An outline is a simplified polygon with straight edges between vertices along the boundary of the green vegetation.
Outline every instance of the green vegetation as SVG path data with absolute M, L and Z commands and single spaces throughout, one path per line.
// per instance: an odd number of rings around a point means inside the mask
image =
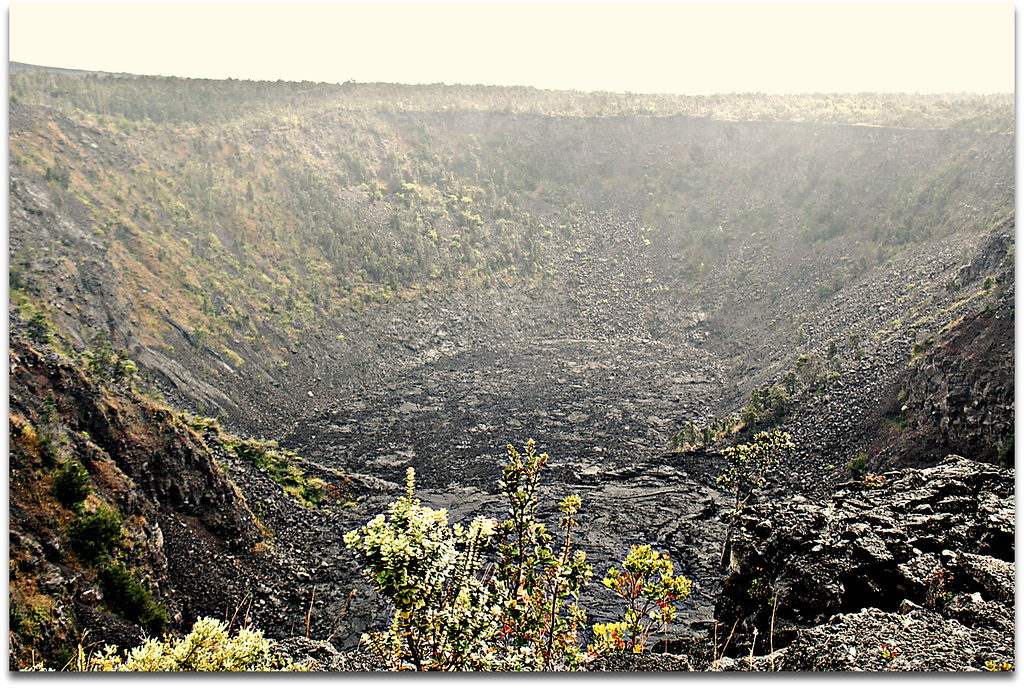
M 560 501 L 560 544 L 537 518 L 539 476 L 549 460 L 547 453 L 538 454 L 532 439 L 521 454 L 510 444 L 500 487 L 509 503 L 509 518 L 502 522 L 479 515 L 468 526 L 448 524 L 447 512 L 422 506 L 415 496 L 415 471 L 407 469 L 406 495 L 390 505 L 387 516 L 381 514 L 359 529 L 345 534 L 346 547 L 355 550 L 369 580 L 395 607 L 394 619 L 387 630 L 364 634 L 363 640 L 395 670 L 578 670 L 600 653 L 615 650 L 641 650 L 654 622 L 667 624 L 676 614 L 670 601 L 684 599 L 690 592 L 690 581 L 673 575 L 669 558 L 646 548 L 633 548 L 623 564 L 624 572 L 611 568 L 604 584 L 627 602 L 624 622 L 595 629 L 596 644 L 583 650 L 579 633 L 586 617 L 577 600 L 593 574 L 584 552 L 574 549 L 572 537 L 582 500 L 575 494 Z M 497 560 L 484 573 L 485 551 L 496 544 Z
M 260 366 L 288 373 L 302 342 L 330 330 L 328 341 L 344 347 L 336 327 L 355 312 L 440 291 L 571 285 L 586 274 L 584 259 L 618 250 L 603 269 L 625 281 L 633 276 L 615 261 L 637 250 L 656 266 L 658 288 L 694 290 L 740 246 L 748 245 L 770 260 L 779 244 L 773 228 L 793 217 L 796 232 L 814 242 L 844 241 L 857 248 L 826 274 L 790 275 L 766 271 L 764 298 L 802 283 L 823 299 L 912 243 L 950 231 L 950 217 L 969 194 L 980 224 L 1000 219 L 1013 207 L 1012 189 L 975 198 L 973 167 L 1004 164 L 986 148 L 994 137 L 974 136 L 970 146 L 925 147 L 942 161 L 904 167 L 915 155 L 862 169 L 840 163 L 848 157 L 827 134 L 832 124 L 1013 133 L 1013 96 L 813 95 L 680 96 L 566 92 L 474 86 L 281 83 L 83 76 L 24 70 L 12 72 L 9 86 L 12 103 L 11 168 L 27 180 L 46 185 L 50 199 L 94 233 L 145 345 L 180 346 L 179 337 L 214 370 Z M 51 279 L 32 270 L 40 254 L 35 243 L 12 231 L 11 286 L 53 302 Z M 610 193 L 638 199 L 628 223 L 595 209 L 594 198 Z M 56 275 L 72 276 L 76 263 L 55 241 L 49 249 Z M 749 190 L 742 196 L 772 198 L 774 203 L 752 206 L 735 195 L 737 187 Z M 929 224 L 919 218 L 918 205 L 926 202 L 941 222 Z M 741 281 L 752 274 L 746 266 L 728 278 Z M 97 365 L 116 378 L 123 374 L 98 359 Z M 737 161 L 733 149 L 759 151 Z M 796 178 L 779 170 L 804 169 Z
M 168 615 L 165 607 L 154 602 L 149 588 L 138 581 L 133 573 L 121 563 L 115 563 L 104 568 L 99 572 L 98 581 L 104 596 L 105 603 L 117 614 L 125 618 L 138 623 L 153 636 L 158 636 L 166 631 L 168 624 Z
M 94 513 L 78 517 L 71 525 L 67 534 L 70 547 L 86 565 L 96 565 L 111 556 L 122 539 L 122 517 L 114 507 L 99 504 Z
M 343 83 L 223 81 L 141 77 L 73 76 L 53 72 L 19 70 L 11 73 L 9 88 L 13 99 L 54 107 L 70 115 L 85 111 L 123 131 L 154 124 L 197 124 L 278 117 L 287 106 L 302 113 L 337 106 L 352 110 L 399 114 L 419 111 L 474 112 L 484 111 L 566 117 L 625 117 L 629 116 L 709 118 L 727 121 L 792 121 L 901 127 L 1013 132 L 1013 94 L 978 97 L 973 95 L 851 94 L 807 94 L 801 95 L 733 94 L 694 96 L 541 90 L 525 87 L 371 84 Z
M 336 502 L 342 496 L 338 487 L 319 478 L 309 476 L 297 465 L 303 460 L 297 453 L 280 447 L 275 440 L 244 439 L 221 430 L 219 420 L 181 411 L 180 419 L 198 433 L 215 432 L 217 442 L 224 448 L 262 470 L 291 497 L 307 508 L 316 508 L 323 505 L 330 499 Z M 338 475 L 343 482 L 345 477 Z
M 726 448 L 723 453 L 728 463 L 716 482 L 735 496 L 734 513 L 738 513 L 744 507 L 756 488 L 763 486 L 767 481 L 767 475 L 779 466 L 783 457 L 795 447 L 788 432 L 776 430 L 769 432 L 760 432 L 755 434 L 751 442 Z
M 244 628 L 231 635 L 224 623 L 206 616 L 195 623 L 190 633 L 179 639 L 150 639 L 143 645 L 121 655 L 115 646 L 106 646 L 102 652 L 89 654 L 80 646 L 73 660 L 63 668 L 70 671 L 134 671 L 170 672 L 185 671 L 305 671 L 305 667 L 284 660 L 272 650 L 272 642 L 264 638 L 262 631 Z M 36 665 L 33 670 L 44 670 L 42 666 Z
M 105 383 L 124 384 L 134 379 L 138 371 L 137 365 L 129 358 L 123 350 L 115 352 L 110 337 L 110 333 L 106 330 L 101 330 L 93 339 L 91 343 L 91 349 L 84 352 L 83 357 L 89 370 L 96 378 Z
M 243 439 L 226 434 L 220 433 L 217 437 L 223 446 L 259 468 L 265 470 L 272 479 L 281 486 L 286 493 L 307 508 L 317 508 L 327 497 L 328 485 L 323 479 L 307 476 L 295 463 L 302 458 L 294 452 L 281 448 L 272 440 Z
M 714 418 L 707 426 L 699 429 L 693 421 L 688 421 L 681 430 L 670 438 L 670 450 L 675 451 L 689 451 L 711 448 L 715 442 L 742 431 L 752 432 L 759 426 L 772 426 L 784 422 L 798 401 L 813 396 L 822 396 L 840 375 L 839 369 L 843 363 L 838 346 L 832 340 L 828 344 L 829 359 L 825 363 L 815 354 L 803 354 L 797 360 L 793 368 L 782 375 L 779 381 L 752 389 L 747 402 L 737 417 Z
M 863 480 L 867 474 L 867 470 L 868 458 L 867 454 L 863 453 L 850 459 L 848 466 L 852 477 L 856 480 Z
M 686 600 L 692 589 L 691 581 L 682 576 L 673 576 L 673 565 L 668 555 L 653 550 L 650 545 L 633 545 L 622 563 L 622 571 L 612 566 L 603 580 L 603 585 L 625 601 L 626 607 L 624 622 L 604 625 L 598 624 L 594 627 L 595 647 L 608 650 L 642 652 L 656 623 L 664 628 L 679 615 L 672 602 Z
M 55 474 L 53 482 L 53 492 L 55 497 L 66 507 L 79 512 L 83 509 L 85 499 L 92 493 L 92 485 L 87 471 L 78 459 L 71 459 L 62 463 Z
M 1014 443 L 1014 434 L 1012 431 L 1008 442 L 1000 449 L 998 454 L 1000 465 L 1004 467 L 1011 468 L 1015 466 Z

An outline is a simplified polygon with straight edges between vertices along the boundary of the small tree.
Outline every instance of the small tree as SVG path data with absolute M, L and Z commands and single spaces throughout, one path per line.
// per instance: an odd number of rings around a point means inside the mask
M 79 460 L 71 459 L 62 463 L 54 476 L 52 489 L 54 494 L 61 503 L 66 507 L 76 511 L 80 511 L 85 500 L 92 491 L 92 487 L 88 472 Z
M 717 480 L 718 484 L 733 493 L 735 497 L 734 511 L 738 513 L 743 508 L 755 489 L 764 485 L 767 481 L 767 474 L 779 466 L 784 455 L 795 448 L 789 433 L 777 430 L 755 434 L 751 442 L 724 449 L 727 465 Z
M 598 624 L 594 626 L 595 644 L 591 649 L 608 649 L 622 651 L 642 652 L 655 624 L 660 624 L 664 628 L 679 615 L 674 603 L 686 599 L 691 592 L 692 582 L 683 576 L 674 576 L 672 563 L 668 555 L 653 550 L 650 545 L 633 545 L 622 564 L 623 571 L 611 566 L 602 584 L 626 602 L 625 621 L 606 625 Z

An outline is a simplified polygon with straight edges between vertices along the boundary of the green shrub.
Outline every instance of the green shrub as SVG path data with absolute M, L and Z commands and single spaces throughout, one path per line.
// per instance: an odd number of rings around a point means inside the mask
M 72 459 L 62 463 L 54 476 L 52 489 L 55 497 L 66 507 L 79 511 L 85 500 L 92 491 L 92 487 L 89 475 L 84 466 L 77 460 Z
M 151 635 L 158 636 L 167 630 L 168 616 L 166 608 L 154 602 L 149 589 L 137 580 L 130 570 L 120 563 L 103 568 L 98 577 L 98 581 L 107 603 L 115 613 L 139 624 L 147 630 Z
M 749 499 L 755 489 L 764 485 L 767 481 L 767 474 L 779 466 L 783 456 L 795 447 L 789 433 L 777 430 L 769 432 L 760 432 L 755 434 L 751 442 L 724 449 L 727 465 L 717 480 L 718 484 L 733 493 L 735 498 L 734 512 L 739 512 Z
M 88 565 L 94 565 L 110 556 L 121 541 L 122 518 L 116 510 L 100 504 L 95 513 L 78 518 L 69 529 L 69 543 L 73 551 Z
M 584 651 L 580 645 L 585 614 L 578 604 L 579 594 L 593 576 L 584 552 L 573 549 L 573 534 L 582 499 L 575 494 L 560 501 L 560 544 L 537 518 L 539 478 L 550 457 L 536 453 L 535 441 L 529 440 L 522 455 L 508 444 L 508 459 L 500 485 L 509 505 L 509 517 L 502 522 L 477 516 L 468 527 L 448 524 L 447 512 L 422 506 L 414 496 L 415 471 L 407 470 L 406 495 L 389 506 L 387 515 L 379 515 L 365 526 L 344 536 L 347 547 L 355 550 L 369 581 L 396 607 L 393 621 L 387 631 L 364 634 L 363 640 L 394 669 L 435 670 L 577 670 L 609 646 L 601 643 Z M 645 638 L 650 626 L 639 617 L 642 609 L 650 620 L 668 622 L 676 612 L 669 602 L 689 594 L 689 580 L 671 577 L 671 562 L 643 548 L 633 550 L 626 573 L 609 572 L 610 585 L 619 586 L 630 607 L 624 627 L 632 620 L 632 647 Z M 496 560 L 484 569 L 484 553 L 496 545 Z M 626 591 L 636 583 L 641 588 Z
M 673 566 L 668 555 L 654 551 L 650 545 L 633 545 L 623 562 L 621 571 L 611 566 L 602 584 L 626 602 L 625 621 L 604 626 L 598 624 L 594 626 L 595 644 L 591 649 L 603 647 L 620 651 L 642 652 L 655 624 L 660 624 L 664 628 L 679 615 L 673 602 L 685 600 L 690 594 L 692 587 L 691 581 L 682 576 L 673 576 Z
M 849 460 L 848 464 L 852 477 L 856 480 L 863 480 L 867 473 L 867 468 L 868 458 L 867 454 L 863 453 Z
M 87 657 L 80 647 L 76 660 L 68 669 L 75 671 L 151 671 L 156 672 L 191 671 L 306 671 L 305 667 L 286 661 L 272 651 L 272 643 L 263 637 L 262 631 L 243 628 L 231 637 L 224 622 L 207 617 L 197 621 L 188 635 L 178 640 L 166 639 L 162 641 L 153 639 L 121 656 L 114 646 L 106 646 L 102 653 Z

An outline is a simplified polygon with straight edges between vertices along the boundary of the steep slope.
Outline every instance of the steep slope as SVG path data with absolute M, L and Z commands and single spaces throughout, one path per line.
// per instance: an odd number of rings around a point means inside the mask
M 351 605 L 352 615 L 342 627 L 339 619 L 356 575 L 338 564 L 341 533 L 366 515 L 349 517 L 340 500 L 357 500 L 368 488 L 296 459 L 291 473 L 318 478 L 328 500 L 318 509 L 305 508 L 285 492 L 253 458 L 253 450 L 238 449 L 216 430 L 137 393 L 138 379 L 106 380 L 44 342 L 22 338 L 29 324 L 12 311 L 10 349 L 10 447 L 9 539 L 11 632 L 10 667 L 16 670 L 40 661 L 55 669 L 66 665 L 80 642 L 91 648 L 112 644 L 128 649 L 165 631 L 184 632 L 202 615 L 251 623 L 279 638 L 304 626 L 313 592 L 317 606 L 310 630 L 319 638 L 342 632 L 342 647 L 367 623 L 365 594 Z

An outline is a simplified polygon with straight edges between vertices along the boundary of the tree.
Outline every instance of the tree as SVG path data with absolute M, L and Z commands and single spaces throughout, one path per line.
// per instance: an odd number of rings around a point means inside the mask
M 767 481 L 767 474 L 779 466 L 784 455 L 795 448 L 789 433 L 777 430 L 755 434 L 751 442 L 730 447 L 724 450 L 727 465 L 717 480 L 718 484 L 732 492 L 735 497 L 734 514 L 743 508 L 755 489 L 764 485 Z

